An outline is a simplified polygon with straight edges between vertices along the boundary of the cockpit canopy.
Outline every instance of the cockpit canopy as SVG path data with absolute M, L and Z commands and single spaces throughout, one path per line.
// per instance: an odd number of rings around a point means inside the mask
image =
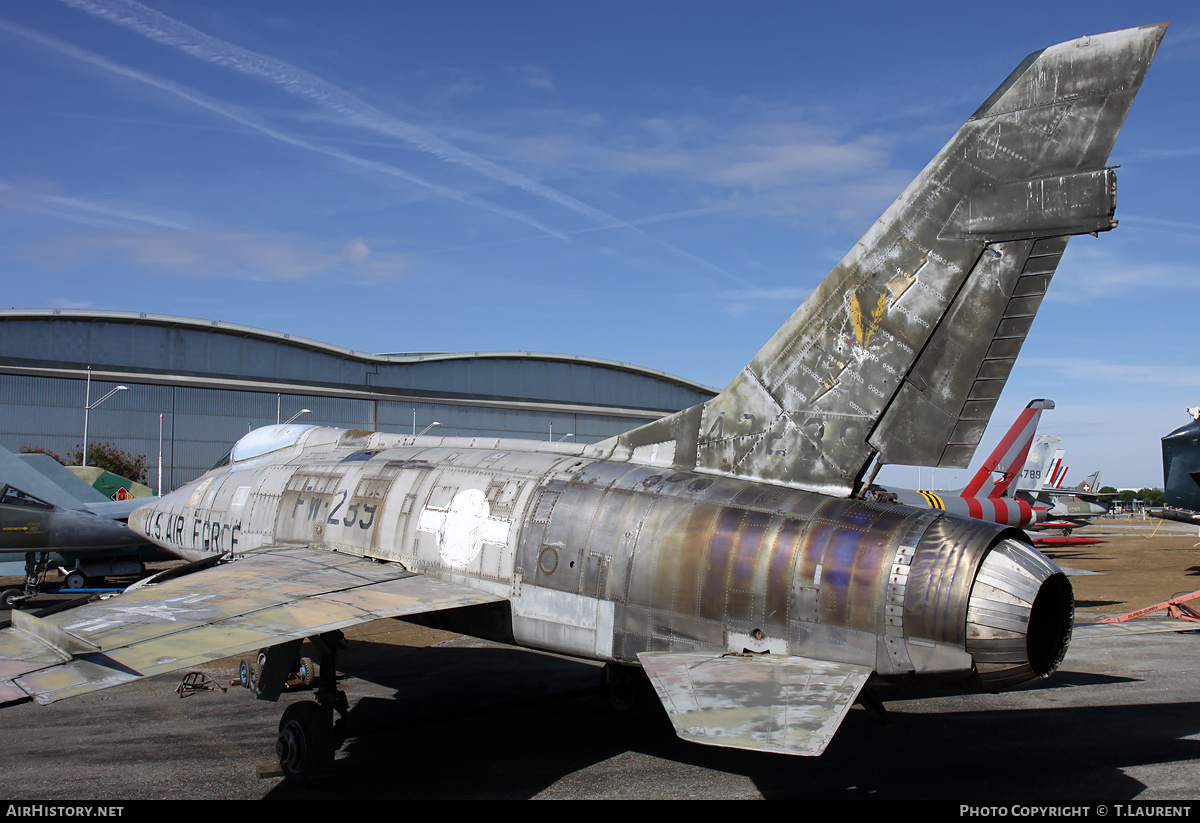
M 307 431 L 320 427 L 308 425 L 276 424 L 253 430 L 237 441 L 229 452 L 211 467 L 210 471 L 225 466 L 263 456 L 295 445 Z
M 54 508 L 54 506 L 19 489 L 10 485 L 5 485 L 0 492 L 0 504 L 9 505 L 17 505 L 48 510 Z
M 260 428 L 250 432 L 239 440 L 233 447 L 231 457 L 234 463 L 265 455 L 295 445 L 304 433 L 318 427 L 310 425 L 278 424 Z

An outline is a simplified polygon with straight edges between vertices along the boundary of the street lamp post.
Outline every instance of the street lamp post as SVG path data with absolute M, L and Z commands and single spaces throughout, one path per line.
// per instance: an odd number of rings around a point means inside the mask
M 90 402 L 91 367 L 88 368 L 86 394 L 85 395 L 85 412 L 81 466 L 87 467 L 87 455 L 88 439 L 89 417 L 90 410 L 98 406 L 118 391 L 128 390 L 128 386 L 120 385 L 110 391 L 94 403 Z

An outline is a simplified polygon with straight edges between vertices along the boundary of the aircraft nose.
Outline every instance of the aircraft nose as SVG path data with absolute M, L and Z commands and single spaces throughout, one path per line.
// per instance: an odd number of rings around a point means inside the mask
M 979 683 L 987 691 L 1002 691 L 1053 673 L 1064 658 L 1070 637 L 1074 613 L 1072 586 L 1064 573 L 1031 546 L 1017 540 L 1006 539 L 998 542 L 986 555 L 973 583 L 968 605 L 966 651 L 972 655 Z
M 149 506 L 142 506 L 135 508 L 130 514 L 127 521 L 128 527 L 140 535 L 145 536 L 144 524 L 146 516 L 149 510 Z

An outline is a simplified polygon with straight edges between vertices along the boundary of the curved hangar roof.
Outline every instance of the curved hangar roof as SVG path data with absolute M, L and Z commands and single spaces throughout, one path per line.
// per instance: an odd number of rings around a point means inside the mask
M 62 378 L 83 378 L 90 365 L 93 379 L 193 386 L 227 390 L 258 391 L 516 408 L 627 416 L 649 420 L 709 399 L 716 391 L 697 382 L 631 364 L 584 356 L 523 352 L 479 352 L 368 354 L 296 336 L 236 324 L 162 315 L 117 311 L 16 309 L 0 312 L 0 372 Z

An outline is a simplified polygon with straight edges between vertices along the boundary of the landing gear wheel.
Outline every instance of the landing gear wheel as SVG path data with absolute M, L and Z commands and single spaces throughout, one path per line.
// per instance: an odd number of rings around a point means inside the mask
M 82 571 L 76 569 L 67 574 L 64 580 L 64 587 L 68 589 L 80 589 L 88 587 L 89 581 Z
M 304 686 L 310 688 L 317 682 L 318 672 L 317 666 L 311 658 L 305 657 L 301 657 L 297 669 L 297 676 Z
M 22 589 L 5 589 L 0 595 L 0 609 L 11 610 L 15 604 L 23 595 Z
M 333 767 L 334 741 L 332 725 L 332 711 L 310 700 L 293 704 L 286 709 L 280 721 L 276 747 L 276 751 L 284 777 L 289 781 L 302 784 L 327 773 Z
M 245 688 L 251 688 L 252 673 L 253 665 L 248 659 L 241 658 L 238 669 L 238 680 L 240 685 Z

